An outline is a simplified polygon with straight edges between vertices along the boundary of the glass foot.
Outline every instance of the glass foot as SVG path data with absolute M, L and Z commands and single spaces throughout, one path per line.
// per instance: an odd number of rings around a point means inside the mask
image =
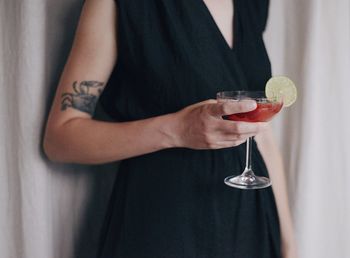
M 241 174 L 243 175 L 235 176 L 230 176 L 224 179 L 225 184 L 231 187 L 242 189 L 259 189 L 266 188 L 270 186 L 271 186 L 271 182 L 269 178 L 264 177 L 256 176 L 253 174 Z

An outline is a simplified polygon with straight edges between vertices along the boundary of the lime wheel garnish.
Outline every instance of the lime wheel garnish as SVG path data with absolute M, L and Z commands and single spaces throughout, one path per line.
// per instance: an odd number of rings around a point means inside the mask
M 274 76 L 266 83 L 265 92 L 267 98 L 270 99 L 279 98 L 277 99 L 283 98 L 283 103 L 284 107 L 288 107 L 290 106 L 296 101 L 297 97 L 297 90 L 295 85 L 292 80 L 287 77 L 283 76 Z

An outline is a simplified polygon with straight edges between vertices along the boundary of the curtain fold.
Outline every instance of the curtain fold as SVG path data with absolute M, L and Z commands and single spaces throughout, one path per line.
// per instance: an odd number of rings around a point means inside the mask
M 47 160 L 42 150 L 42 139 L 45 123 L 61 72 L 71 46 L 73 37 L 84 0 L 32 0 L 0 0 L 0 161 L 0 256 L 6 258 L 45 258 L 94 257 L 100 228 L 117 168 L 117 162 L 100 166 L 89 166 L 53 164 Z M 350 189 L 348 185 L 350 181 L 350 124 L 348 110 L 348 101 L 350 94 L 350 2 L 346 0 L 325 1 L 321 0 L 271 0 L 270 14 L 265 38 L 273 66 L 273 73 L 289 75 L 296 83 L 299 91 L 298 102 L 291 108 L 284 111 L 273 123 L 283 153 L 288 174 L 288 184 L 301 258 L 350 257 L 350 246 L 347 239 L 350 234 Z M 97 119 L 105 119 L 99 110 Z
M 42 149 L 42 140 L 45 124 L 49 110 L 58 82 L 59 77 L 71 46 L 73 37 L 83 2 L 67 0 L 55 1 L 44 1 L 0 0 L 0 49 L 1 53 L 0 68 L 0 114 L 1 118 L 0 137 L 0 215 L 0 257 L 9 258 L 43 258 L 94 257 L 100 229 L 114 176 L 117 168 L 115 163 L 102 166 L 88 166 L 53 164 L 46 159 Z

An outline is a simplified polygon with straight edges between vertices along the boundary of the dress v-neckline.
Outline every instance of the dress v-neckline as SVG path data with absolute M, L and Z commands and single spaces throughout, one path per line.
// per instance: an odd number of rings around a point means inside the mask
M 205 0 L 198 0 L 200 1 L 205 14 L 208 19 L 209 24 L 210 23 L 213 30 L 217 36 L 218 41 L 220 41 L 224 46 L 226 48 L 230 51 L 234 52 L 236 47 L 237 42 L 237 38 L 238 18 L 238 14 L 237 9 L 238 11 L 237 4 L 238 0 L 232 0 L 233 2 L 233 19 L 232 33 L 233 39 L 232 48 L 230 45 L 227 41 L 218 25 L 210 11 L 207 5 L 204 1 Z

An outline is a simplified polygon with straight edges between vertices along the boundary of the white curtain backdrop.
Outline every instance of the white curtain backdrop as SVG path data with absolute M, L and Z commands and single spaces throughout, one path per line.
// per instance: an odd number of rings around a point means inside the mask
M 89 258 L 94 256 L 98 234 L 116 168 L 113 164 L 98 166 L 59 165 L 48 162 L 43 153 L 41 145 L 45 122 L 55 89 L 69 50 L 83 2 L 83 0 L 0 0 L 0 108 L 1 125 L 0 132 L 0 258 L 65 258 L 76 257 Z
M 273 74 L 287 74 L 296 82 L 299 92 L 298 102 L 290 109 L 284 111 L 282 116 L 274 123 L 283 152 L 288 174 L 288 180 L 298 243 L 300 250 L 301 258 L 327 258 L 331 257 L 340 258 L 350 257 L 350 247 L 349 243 L 350 231 L 350 149 L 350 117 L 349 113 L 350 77 L 350 0 L 344 0 L 272 0 L 269 23 L 265 37 L 273 66 Z
M 43 154 L 41 144 L 44 125 L 55 89 L 72 41 L 83 0 L 0 0 L 0 183 L 0 258 L 47 258 L 94 257 L 98 234 L 113 180 L 117 169 L 117 164 L 97 166 L 60 165 L 49 162 Z M 350 95 L 350 0 L 271 0 L 270 17 L 265 37 L 273 66 L 273 74 L 286 74 L 296 82 L 299 92 L 298 102 L 275 121 L 274 125 L 285 160 L 288 176 L 288 183 L 301 258 L 350 257 L 350 247 L 348 240 L 350 233 L 350 149 L 350 125 L 347 102 Z M 97 119 L 107 119 L 99 111 Z

